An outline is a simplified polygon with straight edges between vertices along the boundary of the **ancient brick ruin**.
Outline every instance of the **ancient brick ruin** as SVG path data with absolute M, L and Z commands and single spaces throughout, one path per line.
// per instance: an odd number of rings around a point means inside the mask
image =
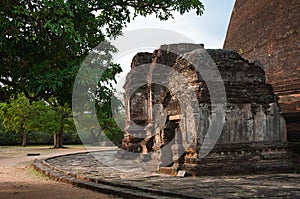
M 179 170 L 184 170 L 193 175 L 243 173 L 285 172 L 294 171 L 294 154 L 289 153 L 286 144 L 285 122 L 281 115 L 277 103 L 277 98 L 273 92 L 272 86 L 266 83 L 265 74 L 263 68 L 242 58 L 236 51 L 217 49 L 219 50 L 205 50 L 203 45 L 191 44 L 174 44 L 170 45 L 164 45 L 152 53 L 138 53 L 133 59 L 131 66 L 131 71 L 127 77 L 125 85 L 126 131 L 123 146 L 126 150 L 150 155 L 143 155 L 145 161 L 158 161 L 159 171 L 174 174 Z M 221 133 L 209 154 L 204 157 L 198 155 L 205 149 L 206 140 L 213 136 L 208 134 L 210 128 L 214 125 L 212 121 L 217 114 L 218 108 L 224 109 L 224 118 L 219 118 L 217 125 L 222 124 Z M 211 99 L 214 93 L 221 93 L 221 86 L 216 86 L 209 89 L 209 85 L 217 82 L 213 77 L 207 81 L 205 74 L 215 74 L 209 60 L 201 61 L 207 54 L 216 65 L 216 69 L 220 74 L 225 90 L 226 103 L 221 99 Z M 206 71 L 214 73 L 202 73 Z
M 266 74 L 266 81 L 273 86 L 275 94 L 279 97 L 279 104 L 287 123 L 287 133 L 288 141 L 293 145 L 298 143 L 299 152 L 300 154 L 300 63 L 300 57 L 299 55 L 300 47 L 299 43 L 300 39 L 300 0 L 289 0 L 288 2 L 283 0 L 270 0 L 266 1 L 248 0 L 237 0 L 233 10 L 224 45 L 224 48 L 237 50 L 243 57 L 251 61 L 261 62 Z

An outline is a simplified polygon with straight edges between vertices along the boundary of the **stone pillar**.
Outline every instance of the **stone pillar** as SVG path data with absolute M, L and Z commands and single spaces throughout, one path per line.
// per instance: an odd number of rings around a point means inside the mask
M 145 131 L 146 133 L 145 138 L 142 143 L 142 152 L 143 154 L 147 154 L 149 152 L 146 145 L 149 140 L 150 140 L 152 136 L 153 127 L 153 109 L 152 104 L 153 106 L 152 95 L 152 73 L 153 69 L 155 66 L 155 64 L 151 64 L 150 67 L 149 71 L 147 75 L 147 113 L 147 126 L 145 127 Z
M 126 134 L 130 133 L 128 132 L 128 128 L 130 127 L 130 119 L 131 121 L 130 112 L 130 97 L 129 99 L 128 94 L 126 91 L 125 96 L 125 126 L 124 133 Z

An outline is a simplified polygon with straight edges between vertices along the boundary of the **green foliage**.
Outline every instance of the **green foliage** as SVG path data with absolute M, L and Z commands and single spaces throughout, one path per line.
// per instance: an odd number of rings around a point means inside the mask
M 5 113 L 3 124 L 4 128 L 14 130 L 18 132 L 23 128 L 33 131 L 40 129 L 53 132 L 58 128 L 66 127 L 72 129 L 74 125 L 71 118 L 65 114 L 66 110 L 62 110 L 58 107 L 70 107 L 71 103 L 73 84 L 81 64 L 88 54 L 92 54 L 92 49 L 107 38 L 119 36 L 123 28 L 138 15 L 147 16 L 151 14 L 162 20 L 166 20 L 171 17 L 174 10 L 182 14 L 194 9 L 198 15 L 202 14 L 204 8 L 201 2 L 196 0 L 155 1 L 151 0 L 128 0 L 124 1 L 114 0 L 90 0 L 26 0 L 22 1 L 16 0 L 0 0 L 0 101 L 9 101 L 10 97 L 14 97 L 23 92 L 29 101 L 22 97 L 19 102 L 14 102 L 1 108 Z M 101 76 L 93 79 L 88 74 L 95 74 L 93 69 L 87 72 L 86 78 L 82 78 L 82 85 L 90 85 L 92 81 L 97 81 L 97 92 L 91 93 L 96 100 L 101 103 L 101 111 L 105 116 L 101 122 L 106 126 L 114 126 L 113 121 L 109 121 L 112 116 L 106 99 L 111 96 L 112 84 L 115 79 L 115 75 L 121 72 L 121 67 L 110 62 L 112 53 L 117 51 L 114 47 L 108 45 L 103 50 L 105 54 L 95 53 L 98 58 L 94 70 L 100 70 L 99 65 L 108 64 Z M 34 103 L 33 101 L 44 100 L 51 103 L 52 98 L 56 98 L 56 103 L 51 105 L 54 109 L 50 110 L 48 105 L 43 102 Z M 32 109 L 41 110 L 36 112 Z M 48 121 L 44 122 L 46 117 Z
M 44 132 L 28 132 L 27 137 L 27 144 L 30 145 L 53 145 L 53 136 L 48 133 Z M 13 131 L 9 131 L 5 132 L 1 130 L 0 131 L 0 146 L 9 145 L 18 145 L 21 143 L 22 139 L 21 140 L 20 134 L 18 134 Z M 76 132 L 68 132 L 64 134 L 64 144 L 81 144 L 81 140 Z
M 8 95 L 24 92 L 29 99 L 37 100 L 42 98 L 47 100 L 51 96 L 56 96 L 62 106 L 66 103 L 70 104 L 72 85 L 80 65 L 83 60 L 90 51 L 107 37 L 114 37 L 120 35 L 122 28 L 128 23 L 137 15 L 147 16 L 154 13 L 160 20 L 166 20 L 171 17 L 173 11 L 177 11 L 182 14 L 194 9 L 198 15 L 201 15 L 204 7 L 200 1 L 196 0 L 158 1 L 147 0 L 127 1 L 109 0 L 103 1 L 97 0 L 93 1 L 79 0 L 34 0 L 30 1 L 2 0 L 0 4 L 0 43 L 1 47 L 0 52 L 0 72 L 1 76 L 0 80 L 2 97 L 8 99 Z M 116 71 L 112 70 L 109 75 L 114 77 Z M 119 70 L 117 65 L 112 65 L 113 69 Z
M 47 104 L 43 101 L 35 101 L 30 104 L 29 100 L 23 95 L 19 95 L 16 99 L 12 98 L 9 103 L 0 103 L 0 117 L 3 129 L 4 130 L 9 133 L 11 138 L 6 139 L 13 141 L 15 138 L 12 137 L 12 132 L 20 133 L 24 132 L 24 130 L 30 134 L 30 132 L 41 132 L 35 134 L 47 133 L 48 135 L 52 135 L 60 130 L 62 125 L 67 132 L 75 132 L 75 126 L 72 119 L 71 114 L 71 110 L 67 105 L 54 107 L 49 104 Z M 39 138 L 32 135 L 30 139 L 40 142 Z
M 110 117 L 104 114 L 106 113 L 102 111 L 101 113 L 100 110 L 97 114 L 98 119 L 100 127 L 101 127 L 102 131 L 107 138 L 111 141 L 121 141 L 123 137 L 123 132 L 119 127 L 113 117 Z
M 48 105 L 46 105 L 46 103 L 42 101 L 34 101 L 31 106 L 31 111 L 32 131 L 36 131 L 36 132 L 40 131 L 50 133 L 48 134 L 52 134 L 55 132 L 59 130 L 60 125 L 59 121 L 59 117 L 55 111 Z
M 68 104 L 66 104 L 63 106 L 57 105 L 56 107 L 55 104 L 52 108 L 55 112 L 55 114 L 58 118 L 57 122 L 58 128 L 59 129 L 55 131 L 57 132 L 63 125 L 63 127 L 64 131 L 69 132 L 75 132 L 76 130 L 74 122 L 72 117 L 72 113 L 71 109 Z
M 24 96 L 20 96 L 16 99 L 12 99 L 9 104 L 3 104 L 2 103 L 0 112 L 3 119 L 2 123 L 4 128 L 9 131 L 14 131 L 18 133 L 20 133 L 24 131 L 24 130 L 29 131 L 34 129 L 34 121 L 32 121 L 31 113 L 32 109 L 28 99 Z
M 116 118 L 116 117 L 122 108 L 122 103 L 115 95 L 114 90 L 108 88 L 103 86 L 99 86 L 97 91 L 95 107 L 96 109 L 96 113 L 98 121 L 104 135 L 111 141 L 121 141 L 123 137 L 123 131 L 118 125 L 117 121 L 114 120 L 117 119 L 122 119 L 120 118 Z M 124 120 L 125 122 L 125 118 L 123 118 Z
M 14 131 L 18 133 L 23 132 L 23 130 L 30 131 L 41 131 L 49 133 L 54 133 L 52 132 L 58 131 L 60 123 L 59 118 L 56 112 L 48 105 L 42 101 L 35 101 L 30 104 L 29 100 L 23 95 L 19 95 L 16 99 L 12 98 L 8 104 L 2 104 L 1 113 L 3 120 L 2 124 L 4 128 L 8 131 Z

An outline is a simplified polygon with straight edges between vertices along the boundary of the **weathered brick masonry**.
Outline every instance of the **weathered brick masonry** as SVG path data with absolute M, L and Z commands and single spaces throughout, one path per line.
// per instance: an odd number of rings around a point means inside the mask
M 260 62 L 263 67 L 266 74 L 266 81 L 273 86 L 275 94 L 279 96 L 279 103 L 282 111 L 287 123 L 288 141 L 300 141 L 300 58 L 299 54 L 300 50 L 300 0 L 236 0 L 232 14 L 224 46 L 225 49 L 233 49 L 239 52 L 241 56 L 253 62 L 254 61 Z
M 138 53 L 132 60 L 131 71 L 127 77 L 125 85 L 126 129 L 126 138 L 123 143 L 123 147 L 130 151 L 140 152 L 144 154 L 153 153 L 144 160 L 161 161 L 160 168 L 162 172 L 174 173 L 181 169 L 186 170 L 195 175 L 241 173 L 286 172 L 294 171 L 294 156 L 287 151 L 285 125 L 277 104 L 277 98 L 273 92 L 272 86 L 266 83 L 263 67 L 242 58 L 236 51 L 228 50 L 204 50 L 203 45 L 189 44 L 174 44 L 170 45 L 164 45 L 152 53 Z M 224 122 L 224 127 L 218 140 L 212 151 L 204 158 L 198 157 L 206 139 L 214 135 L 208 135 L 209 128 L 213 127 L 212 119 L 216 116 L 212 106 L 224 108 L 225 112 L 224 121 L 221 117 L 218 123 Z M 213 78 L 207 81 L 204 74 L 215 74 L 216 70 L 220 73 L 225 90 L 226 103 L 222 104 L 221 96 L 212 103 L 212 94 L 221 92 L 222 86 L 217 86 L 212 89 L 208 90 L 208 83 L 213 84 L 217 82 L 217 78 Z M 210 61 L 215 63 L 216 69 L 211 66 Z

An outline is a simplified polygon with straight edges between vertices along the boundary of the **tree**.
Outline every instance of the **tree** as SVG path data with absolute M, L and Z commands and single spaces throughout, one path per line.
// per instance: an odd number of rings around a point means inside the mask
M 59 125 L 57 123 L 58 120 L 54 111 L 42 101 L 33 102 L 31 105 L 29 101 L 24 95 L 19 95 L 16 99 L 12 98 L 9 103 L 5 104 L 6 103 L 1 103 L 0 109 L 0 113 L 3 120 L 2 124 L 6 131 L 14 131 L 17 133 L 22 133 L 22 146 L 26 146 L 27 134 L 30 131 L 42 131 L 49 132 L 55 129 L 58 129 Z
M 185 0 L 167 1 L 137 0 L 108 0 L 104 1 L 100 0 L 24 0 L 1 0 L 0 5 L 0 89 L 1 96 L 0 100 L 7 101 L 11 96 L 23 92 L 30 102 L 43 99 L 47 101 L 53 97 L 55 97 L 59 105 L 63 107 L 66 103 L 70 106 L 71 102 L 72 88 L 75 77 L 82 62 L 87 55 L 98 44 L 103 41 L 108 37 L 115 37 L 121 34 L 122 28 L 138 15 L 146 16 L 154 13 L 160 20 L 166 20 L 172 17 L 172 12 L 177 11 L 182 14 L 194 9 L 198 15 L 202 14 L 204 8 L 201 2 L 197 0 Z M 115 76 L 121 69 L 119 65 L 112 64 L 107 72 L 109 75 L 106 80 L 101 79 L 100 81 L 105 81 L 114 80 Z M 107 49 L 106 53 L 112 53 L 115 49 Z M 108 83 L 107 88 L 110 88 Z
M 3 127 L 7 130 L 9 130 L 14 131 L 18 133 L 22 133 L 22 146 L 26 146 L 26 140 L 27 132 L 31 130 L 32 130 L 32 121 L 30 120 L 31 116 L 31 107 L 29 101 L 26 97 L 22 96 L 14 100 L 11 100 L 10 104 L 6 104 L 6 105 L 2 104 L 1 109 L 1 114 L 3 118 Z
M 72 114 L 70 107 L 66 104 L 63 106 L 59 106 L 61 105 L 56 106 L 52 106 L 52 108 L 55 112 L 55 113 L 58 118 L 57 122 L 58 128 L 57 130 L 53 131 L 54 133 L 54 148 L 63 148 L 63 137 L 64 131 L 76 131 L 75 126 L 73 121 Z
M 99 124 L 101 126 L 102 130 L 102 131 L 105 135 L 110 141 L 121 141 L 123 137 L 123 132 L 120 128 L 115 120 L 115 117 L 122 105 L 122 104 L 117 98 L 112 91 L 113 90 L 109 90 L 106 96 L 102 96 L 101 98 L 96 98 L 96 113 Z M 113 102 L 113 107 L 111 106 L 112 104 Z M 125 118 L 123 118 L 124 120 L 125 122 Z
M 0 113 L 2 120 L 2 124 L 6 131 L 14 131 L 18 133 L 23 133 L 22 146 L 26 146 L 26 140 L 28 131 L 39 132 L 45 132 L 54 135 L 54 148 L 59 148 L 63 147 L 63 141 L 61 140 L 59 134 L 63 134 L 62 128 L 68 131 L 75 131 L 73 120 L 70 116 L 72 112 L 68 106 L 60 107 L 54 107 L 49 104 L 46 104 L 45 101 L 35 101 L 30 104 L 29 100 L 23 95 L 19 95 L 16 99 L 12 98 L 9 103 L 0 103 Z
M 50 1 L 46 0 L 2 0 L 0 3 L 0 35 L 1 33 L 0 43 L 2 47 L 0 51 L 1 59 L 1 66 L 0 70 L 1 74 L 0 82 L 2 83 L 1 92 L 9 96 L 9 94 L 22 91 L 31 100 L 40 98 L 41 96 L 45 99 L 52 96 L 57 96 L 62 105 L 70 100 L 71 90 L 73 81 L 81 62 L 91 50 L 93 48 L 107 37 L 113 37 L 119 35 L 123 27 L 138 15 L 146 16 L 154 13 L 160 20 L 166 20 L 172 17 L 172 11 L 178 11 L 182 14 L 194 8 L 197 14 L 201 15 L 203 11 L 203 6 L 201 2 L 197 0 L 155 1 L 150 0 L 144 1 L 139 0 L 135 1 L 130 0 L 126 1 L 112 0 L 103 1 L 97 0 L 92 1 L 80 0 L 54 0 Z M 134 13 L 133 17 L 130 12 Z

